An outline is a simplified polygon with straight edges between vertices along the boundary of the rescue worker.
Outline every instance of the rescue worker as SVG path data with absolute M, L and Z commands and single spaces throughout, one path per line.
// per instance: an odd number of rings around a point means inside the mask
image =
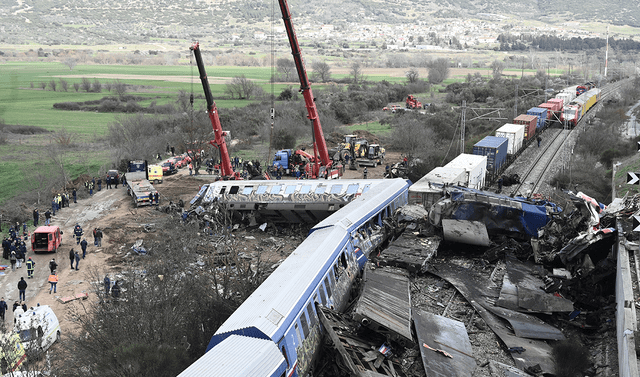
M 153 205 L 154 196 L 152 192 L 150 192 L 149 195 L 149 199 L 150 205 Z
M 75 187 L 72 192 L 73 199 L 74 203 L 77 203 L 77 192 Z
M 35 208 L 33 212 L 33 215 L 34 227 L 37 227 L 39 222 L 39 212 L 37 208 Z
M 56 272 L 54 270 L 49 277 L 48 280 L 49 284 L 50 282 L 50 287 L 49 294 L 51 294 L 52 289 L 54 294 L 55 292 L 56 294 L 57 285 L 58 281 L 58 277 Z
M 112 188 L 111 185 L 111 178 L 109 174 L 108 173 L 105 179 L 106 183 L 106 189 L 108 189 Z
M 53 259 L 49 262 L 49 266 L 51 274 L 53 274 L 57 268 L 58 265 L 57 264 L 55 261 L 55 259 Z
M 97 182 L 98 187 L 98 191 L 101 191 L 102 181 L 102 180 L 99 176 Z
M 50 210 L 47 209 L 46 213 L 45 211 L 45 225 L 48 226 L 50 225 L 51 215 L 51 214 Z
M 29 257 L 26 263 L 28 277 L 29 279 L 33 277 L 35 265 L 35 261 L 32 260 L 31 257 Z
M 365 167 L 363 171 L 363 178 L 366 179 L 367 179 L 368 173 L 367 167 Z
M 80 258 L 80 256 L 78 252 L 76 251 L 74 255 L 75 260 L 76 264 L 75 270 L 77 271 L 80 269 L 78 269 Z
M 24 301 L 26 301 L 26 293 L 27 283 L 24 279 L 24 277 L 21 277 L 20 280 L 17 285 L 19 292 L 19 300 Z
M 114 285 L 111 289 L 111 293 L 114 298 L 118 298 L 120 295 L 121 289 L 119 285 L 119 281 L 116 281 Z
M 538 147 L 540 147 L 540 145 L 542 138 L 539 136 L 536 138 Z
M 81 238 L 83 234 L 83 229 L 77 222 L 74 228 L 74 233 L 76 237 L 77 245 L 80 244 Z
M 101 247 L 101 240 L 103 236 L 103 234 L 100 228 L 96 228 L 96 245 L 97 247 Z
M 105 295 L 109 295 L 111 287 L 111 283 L 109 278 L 107 274 L 104 279 L 104 281 Z
M 0 297 L 0 318 L 1 316 L 3 323 L 5 319 L 5 313 L 7 309 L 8 311 L 8 306 L 3 296 L 1 299 Z
M 69 253 L 70 265 L 72 270 L 74 269 L 73 264 L 73 263 L 75 259 L 75 253 L 73 249 L 71 249 Z
M 159 204 L 159 196 L 158 192 L 155 192 L 154 195 L 154 199 L 156 206 Z
M 87 246 L 88 244 L 85 238 L 84 237 L 80 243 L 81 248 L 83 253 L 82 255 L 82 259 L 85 259 L 86 255 Z

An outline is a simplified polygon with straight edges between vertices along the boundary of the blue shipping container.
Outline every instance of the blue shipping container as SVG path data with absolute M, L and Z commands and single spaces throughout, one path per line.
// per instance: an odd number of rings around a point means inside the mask
M 502 137 L 488 136 L 483 139 L 474 145 L 473 150 L 473 155 L 478 155 L 487 156 L 487 172 L 497 173 L 506 160 L 507 156 L 508 139 Z
M 547 117 L 548 110 L 544 108 L 534 107 L 530 109 L 529 109 L 526 114 L 529 115 L 533 115 L 538 117 L 537 124 L 537 129 L 544 127 Z

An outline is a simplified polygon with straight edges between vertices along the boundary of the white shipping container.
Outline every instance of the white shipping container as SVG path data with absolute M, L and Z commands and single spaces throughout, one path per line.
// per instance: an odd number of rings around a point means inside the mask
M 475 189 L 482 189 L 484 185 L 487 168 L 487 156 L 483 156 L 470 154 L 460 154 L 455 159 L 448 163 L 445 167 L 450 168 L 464 168 L 466 172 L 466 186 Z
M 424 206 L 425 209 L 429 210 L 433 204 L 443 196 L 443 190 L 441 185 L 448 185 L 467 186 L 467 177 L 466 170 L 462 168 L 457 168 L 437 167 L 430 172 L 415 183 L 409 187 L 409 204 L 416 204 Z
M 525 126 L 517 124 L 505 124 L 496 131 L 495 136 L 499 137 L 508 138 L 507 154 L 514 154 L 519 151 L 522 146 L 524 138 Z

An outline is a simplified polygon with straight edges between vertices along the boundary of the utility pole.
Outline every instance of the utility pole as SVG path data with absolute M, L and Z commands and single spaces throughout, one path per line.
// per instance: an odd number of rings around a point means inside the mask
M 519 101 L 518 94 L 518 84 L 516 84 L 515 91 L 515 96 L 514 113 L 514 120 L 518 115 L 518 99 Z
M 609 43 L 608 44 L 609 33 L 609 26 L 607 26 L 607 33 L 606 44 L 605 61 L 605 65 L 604 76 L 606 79 L 607 75 L 608 55 Z
M 464 153 L 465 149 L 465 137 L 466 117 L 466 100 L 463 100 L 462 103 L 461 124 L 461 149 L 460 154 Z

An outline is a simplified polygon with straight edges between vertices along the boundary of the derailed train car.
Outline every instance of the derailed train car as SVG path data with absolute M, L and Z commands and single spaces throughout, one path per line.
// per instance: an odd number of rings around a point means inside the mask
M 312 228 L 308 237 L 260 286 L 227 320 L 214 334 L 204 355 L 179 375 L 180 377 L 199 376 L 307 376 L 322 341 L 322 334 L 314 303 L 317 302 L 330 308 L 342 310 L 348 302 L 352 284 L 360 272 L 370 252 L 382 244 L 386 238 L 383 220 L 392 215 L 394 211 L 407 203 L 409 182 L 401 179 L 391 179 L 382 184 L 374 186 L 340 210 Z

